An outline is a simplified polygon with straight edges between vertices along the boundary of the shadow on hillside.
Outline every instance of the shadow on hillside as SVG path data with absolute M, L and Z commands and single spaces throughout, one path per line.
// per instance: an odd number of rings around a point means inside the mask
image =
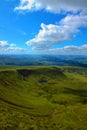
M 33 70 L 29 69 L 31 70 L 27 69 L 19 69 L 17 70 L 18 74 L 19 74 L 25 77 L 28 77 L 30 75 L 35 74 L 39 75 L 38 74 L 47 76 L 52 77 L 61 77 L 65 78 L 66 77 L 62 70 L 58 68 L 38 68 L 34 70 L 32 69 Z
M 83 89 L 77 90 L 78 89 L 65 88 L 64 93 L 67 93 L 75 95 L 82 97 L 87 97 L 87 90 L 81 90 Z
M 13 106 L 23 108 L 30 109 L 34 109 L 31 107 L 29 107 L 21 105 L 15 103 L 4 99 L 0 97 L 0 100 Z
M 86 104 L 87 104 L 87 90 L 85 90 L 79 89 L 81 90 L 76 89 L 66 88 L 65 89 L 63 92 L 67 94 L 72 94 L 80 97 L 81 99 L 81 103 Z
M 17 74 L 23 75 L 21 76 L 28 77 L 30 75 L 34 74 L 35 72 L 36 71 L 25 69 L 20 69 L 16 71 L 19 73 Z

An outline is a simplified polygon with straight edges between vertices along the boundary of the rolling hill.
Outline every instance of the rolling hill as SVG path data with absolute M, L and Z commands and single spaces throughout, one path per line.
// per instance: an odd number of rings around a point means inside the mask
M 76 67 L 47 67 L 43 66 L 43 67 L 38 66 L 36 67 L 30 67 L 26 66 L 28 67 L 10 67 L 12 68 L 6 67 L 1 67 L 0 70 L 0 130 L 86 130 L 87 128 L 87 70 L 86 68 Z

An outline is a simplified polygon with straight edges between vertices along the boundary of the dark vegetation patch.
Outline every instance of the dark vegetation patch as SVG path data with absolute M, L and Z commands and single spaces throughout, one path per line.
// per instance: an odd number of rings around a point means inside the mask
M 19 69 L 17 70 L 18 74 L 19 74 L 25 77 L 29 77 L 28 76 L 36 73 L 35 72 L 34 70 L 23 69 Z
M 31 75 L 45 75 L 46 76 L 57 77 L 55 76 L 59 77 L 57 76 L 62 77 L 60 76 L 65 77 L 65 75 L 61 69 L 60 68 L 56 68 L 55 66 L 55 68 L 51 67 L 46 67 L 48 68 L 44 67 L 46 68 L 42 67 L 41 68 L 31 69 L 17 69 L 18 74 L 23 75 L 21 76 L 27 77 Z
M 47 83 L 47 80 L 45 79 L 41 79 L 40 78 L 39 83 L 43 84 Z

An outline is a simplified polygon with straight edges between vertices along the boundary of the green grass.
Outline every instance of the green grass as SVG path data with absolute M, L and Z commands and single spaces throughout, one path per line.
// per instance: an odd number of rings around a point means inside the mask
M 76 67 L 39 67 L 41 66 L 35 67 L 30 67 L 26 66 L 28 67 L 1 67 L 0 70 L 0 130 L 87 130 L 87 69 Z

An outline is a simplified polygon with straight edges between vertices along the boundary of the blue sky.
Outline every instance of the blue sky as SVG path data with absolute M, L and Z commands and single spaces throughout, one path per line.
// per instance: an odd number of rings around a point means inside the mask
M 87 54 L 87 0 L 76 0 L 72 1 L 68 0 L 1 0 L 0 3 L 0 50 L 0 54 L 51 54 Z

